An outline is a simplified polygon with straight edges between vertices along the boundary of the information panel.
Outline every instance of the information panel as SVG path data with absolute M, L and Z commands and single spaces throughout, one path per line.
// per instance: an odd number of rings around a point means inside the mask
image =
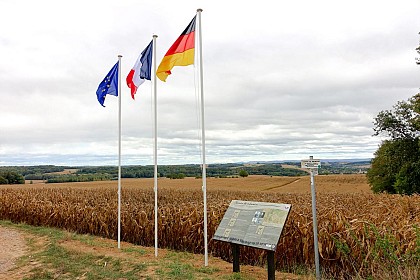
M 213 239 L 262 249 L 275 251 L 283 228 L 291 208 L 291 204 L 282 204 L 248 201 L 232 200 L 227 210 L 215 233 Z

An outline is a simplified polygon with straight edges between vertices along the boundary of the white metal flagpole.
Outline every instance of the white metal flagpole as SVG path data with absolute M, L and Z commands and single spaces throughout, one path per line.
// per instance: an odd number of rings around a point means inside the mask
M 207 206 L 206 183 L 206 171 L 205 148 L 205 133 L 204 110 L 204 105 L 203 82 L 203 74 L 202 51 L 201 15 L 202 9 L 197 9 L 198 23 L 198 49 L 199 77 L 199 81 L 201 101 L 201 115 L 202 137 L 202 189 L 203 193 L 204 215 L 204 241 L 205 253 L 204 251 L 205 257 L 205 266 L 208 266 L 208 253 L 207 230 Z
M 118 249 L 122 248 L 121 247 L 120 243 L 121 231 L 121 94 L 121 61 L 122 55 L 118 55 L 119 66 L 118 69 L 118 89 L 119 115 L 118 120 L 119 126 L 118 147 Z
M 156 75 L 156 41 L 157 35 L 153 35 L 153 48 L 152 52 L 153 78 L 153 83 L 152 83 L 154 99 L 154 183 L 155 205 L 155 257 L 159 256 L 158 255 L 158 200 L 157 202 L 158 197 L 157 168 L 157 98 Z

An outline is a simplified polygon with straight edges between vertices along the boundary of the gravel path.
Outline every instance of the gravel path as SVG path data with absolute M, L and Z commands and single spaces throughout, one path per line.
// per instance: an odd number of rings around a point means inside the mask
M 24 255 L 26 249 L 26 244 L 23 235 L 18 231 L 0 226 L 0 278 L 5 275 L 7 271 L 14 267 L 16 259 Z

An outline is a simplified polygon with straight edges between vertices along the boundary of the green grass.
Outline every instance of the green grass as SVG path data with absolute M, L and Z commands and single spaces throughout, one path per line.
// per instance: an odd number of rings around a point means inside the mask
M 134 247 L 131 247 L 127 248 L 121 248 L 122 252 L 130 253 L 134 253 L 141 256 L 146 254 L 146 250 L 139 248 Z
M 104 242 L 100 240 L 102 239 L 98 239 L 98 237 L 87 234 L 81 234 L 71 233 L 67 233 L 66 239 L 79 241 L 89 246 L 92 246 L 104 248 L 111 248 L 114 246 L 113 245 L 107 242 Z
M 232 273 L 234 274 L 225 277 L 222 279 L 229 280 L 253 280 L 255 279 L 248 276 L 244 275 L 240 273 Z
M 193 269 L 191 265 L 178 262 L 172 262 L 164 265 L 164 267 L 159 270 L 158 273 L 161 277 L 161 279 L 194 279 L 193 276 Z
M 168 251 L 166 255 L 157 272 L 159 279 L 213 279 L 212 275 L 220 270 L 214 267 L 195 267 L 187 262 L 194 259 L 194 254 L 186 252 L 182 252 Z
M 35 274 L 27 279 L 75 279 L 83 275 L 89 279 L 118 279 L 122 278 L 127 279 L 138 279 L 141 275 L 140 273 L 146 269 L 146 265 L 135 264 L 112 257 L 100 255 L 98 256 L 87 253 L 82 253 L 66 249 L 55 242 L 57 241 L 52 240 L 45 249 L 33 256 L 37 259 L 40 260 L 42 264 L 42 268 L 36 268 Z M 53 276 L 53 278 L 48 277 Z

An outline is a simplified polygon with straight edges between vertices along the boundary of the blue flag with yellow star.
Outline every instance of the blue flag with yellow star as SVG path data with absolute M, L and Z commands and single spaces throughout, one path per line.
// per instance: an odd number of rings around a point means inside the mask
M 109 72 L 101 83 L 100 83 L 98 88 L 96 92 L 99 103 L 104 107 L 105 97 L 108 94 L 116 96 L 118 96 L 118 74 L 119 62 L 117 62 Z

